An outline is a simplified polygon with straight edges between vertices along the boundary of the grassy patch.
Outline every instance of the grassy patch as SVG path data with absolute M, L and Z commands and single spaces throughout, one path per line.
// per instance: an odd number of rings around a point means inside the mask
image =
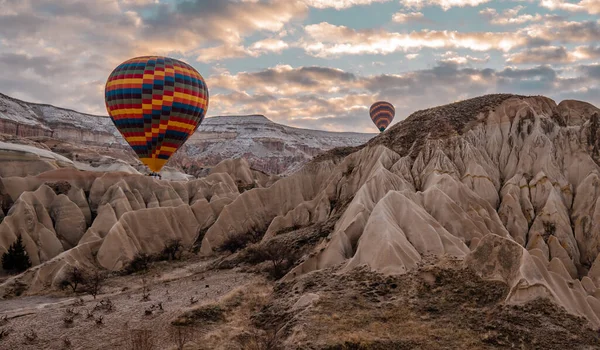
M 219 305 L 210 304 L 208 305 L 204 305 L 194 309 L 188 311 L 176 318 L 172 323 L 172 325 L 179 326 L 185 326 L 197 324 L 208 324 L 221 322 L 225 321 L 225 310 Z

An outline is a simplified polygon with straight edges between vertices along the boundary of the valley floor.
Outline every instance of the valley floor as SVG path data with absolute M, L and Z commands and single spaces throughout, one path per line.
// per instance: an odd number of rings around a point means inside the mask
M 64 294 L 26 296 L 5 300 L 0 303 L 0 315 L 8 318 L 0 328 L 9 332 L 0 339 L 0 349 L 177 349 L 176 342 L 186 337 L 186 349 L 495 349 L 499 348 L 538 349 L 600 349 L 600 333 L 589 328 L 585 319 L 574 317 L 548 301 L 538 300 L 519 306 L 503 305 L 508 290 L 504 283 L 483 280 L 455 261 L 429 263 L 406 275 L 388 277 L 360 267 L 342 275 L 334 268 L 318 271 L 284 282 L 271 282 L 242 263 L 232 269 L 217 269 L 218 260 L 201 260 L 194 256 L 184 261 L 156 263 L 147 273 L 114 277 L 108 280 L 103 294 L 94 299 L 88 295 L 77 296 Z M 143 301 L 144 285 L 142 278 L 147 282 L 149 300 Z M 177 328 L 183 330 L 179 337 L 175 336 Z
M 45 295 L 18 297 L 0 302 L 0 317 L 5 315 L 9 318 L 1 328 L 9 333 L 0 340 L 0 349 L 132 349 L 131 336 L 137 330 L 150 330 L 152 343 L 155 349 L 167 349 L 175 344 L 169 337 L 170 320 L 185 309 L 190 307 L 192 299 L 199 304 L 214 301 L 235 289 L 256 278 L 249 274 L 231 271 L 206 271 L 206 267 L 211 261 L 188 262 L 167 263 L 153 268 L 147 273 L 140 275 L 121 276 L 110 279 L 104 289 L 106 293 L 97 296 L 96 301 L 90 295 L 75 296 Z M 148 288 L 149 299 L 144 301 L 142 296 L 144 283 L 143 278 Z M 68 323 L 64 320 L 74 315 L 72 323 Z M 102 324 L 97 322 L 102 316 Z M 159 302 L 162 306 L 162 311 L 158 306 Z M 112 307 L 104 306 L 110 303 Z M 152 314 L 146 314 L 147 309 Z

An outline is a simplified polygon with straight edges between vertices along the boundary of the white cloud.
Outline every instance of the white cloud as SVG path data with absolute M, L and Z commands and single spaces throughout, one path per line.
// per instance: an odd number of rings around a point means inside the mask
M 596 59 L 600 58 L 600 46 L 580 46 L 575 49 L 575 51 L 571 54 L 578 59 L 584 60 L 587 59 Z
M 445 11 L 453 7 L 475 7 L 488 2 L 491 0 L 400 0 L 401 4 L 407 7 L 412 8 L 420 9 L 424 7 L 433 6 L 437 6 L 441 7 Z
M 214 47 L 199 49 L 196 60 L 200 62 L 211 62 L 228 59 L 250 57 L 257 57 L 267 53 L 279 53 L 290 46 L 285 42 L 278 39 L 269 38 L 258 41 L 247 47 L 240 45 L 222 45 Z
M 590 14 L 596 14 L 600 13 L 600 0 L 583 0 L 577 3 L 573 3 L 562 0 L 540 0 L 540 6 L 547 8 L 551 10 L 561 10 L 571 12 L 586 12 Z
M 423 14 L 419 12 L 415 12 L 405 13 L 398 12 L 393 15 L 393 21 L 399 23 L 403 23 L 416 22 L 423 21 L 425 18 Z
M 531 63 L 543 64 L 552 63 L 563 63 L 575 61 L 577 58 L 564 47 L 548 46 L 543 47 L 533 48 L 519 52 L 506 55 L 506 61 L 509 63 L 514 63 L 518 64 Z
M 488 54 L 484 57 L 475 57 L 468 55 L 464 56 L 458 55 L 456 52 L 448 51 L 441 55 L 441 62 L 452 63 L 462 65 L 469 63 L 485 63 L 489 62 L 490 57 Z
M 444 63 L 429 69 L 418 70 L 397 74 L 359 75 L 338 69 L 323 67 L 295 67 L 283 65 L 256 72 L 224 73 L 209 77 L 209 85 L 227 89 L 231 92 L 216 96 L 212 114 L 240 114 L 261 113 L 277 121 L 296 126 L 326 129 L 369 131 L 373 128 L 368 117 L 367 109 L 374 101 L 382 99 L 392 102 L 396 107 L 397 119 L 402 119 L 417 110 L 451 102 L 458 97 L 462 99 L 504 91 L 528 95 L 542 94 L 551 97 L 572 96 L 582 86 L 587 86 L 590 91 L 597 91 L 600 86 L 600 65 L 579 66 L 574 77 L 562 77 L 560 72 L 544 65 L 526 69 L 508 68 L 498 70 L 490 69 L 462 68 L 456 63 Z M 600 94 L 589 100 L 592 104 L 600 102 Z M 454 52 L 448 52 L 445 57 L 459 57 Z
M 545 18 L 539 14 L 520 14 L 518 13 L 526 7 L 520 6 L 516 7 L 511 9 L 504 10 L 502 14 L 497 13 L 495 9 L 491 8 L 487 8 L 480 11 L 479 14 L 489 19 L 491 24 L 502 25 L 521 24 L 529 22 L 539 22 Z
M 359 5 L 370 5 L 374 3 L 382 3 L 392 1 L 390 0 L 303 0 L 306 4 L 312 7 L 321 9 L 328 8 L 333 8 L 339 10 L 348 8 Z
M 262 0 L 256 3 L 233 1 L 218 1 L 190 0 L 169 5 L 151 0 L 113 0 L 91 1 L 55 0 L 0 0 L 0 56 L 3 60 L 0 71 L 0 85 L 2 92 L 16 95 L 36 102 L 49 103 L 88 112 L 104 113 L 102 87 L 113 68 L 130 57 L 145 55 L 169 55 L 190 62 L 188 58 L 203 54 L 213 58 L 218 57 L 250 55 L 255 56 L 269 52 L 280 52 L 286 45 L 280 41 L 269 39 L 244 47 L 243 39 L 255 33 L 273 32 L 273 35 L 285 29 L 286 25 L 305 16 L 308 10 L 307 6 L 301 2 L 282 0 Z M 52 74 L 61 70 L 60 79 Z M 152 10 L 140 15 L 141 11 L 148 8 Z M 23 56 L 15 61 L 13 54 Z
M 306 52 L 317 57 L 327 57 L 348 54 L 388 54 L 393 52 L 424 48 L 463 48 L 478 51 L 485 51 L 494 49 L 506 51 L 526 44 L 527 38 L 516 33 L 504 32 L 479 32 L 465 33 L 454 31 L 434 31 L 426 30 L 405 34 L 380 30 L 357 30 L 343 26 L 338 26 L 327 23 L 322 23 L 305 26 L 305 31 L 312 40 L 304 40 L 301 45 Z

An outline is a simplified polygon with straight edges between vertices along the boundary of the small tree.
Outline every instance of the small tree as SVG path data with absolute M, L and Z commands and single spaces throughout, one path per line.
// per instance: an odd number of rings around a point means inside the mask
M 21 273 L 31 267 L 31 261 L 25 249 L 21 235 L 19 234 L 16 241 L 10 245 L 8 251 L 2 255 L 2 265 L 4 270 L 11 272 Z
M 89 286 L 89 291 L 95 300 L 97 298 L 95 297 L 99 294 L 102 287 L 106 278 L 106 274 L 100 271 L 96 270 L 92 276 L 90 277 Z
M 162 252 L 163 256 L 171 260 L 176 260 L 177 258 L 177 253 L 180 252 L 180 251 L 183 246 L 180 239 L 170 239 L 170 240 L 166 242 L 165 246 Z
M 81 270 L 74 266 L 67 274 L 64 278 L 60 283 L 62 288 L 70 287 L 74 293 L 77 291 L 77 287 L 82 284 L 86 284 L 88 279 L 84 271 Z

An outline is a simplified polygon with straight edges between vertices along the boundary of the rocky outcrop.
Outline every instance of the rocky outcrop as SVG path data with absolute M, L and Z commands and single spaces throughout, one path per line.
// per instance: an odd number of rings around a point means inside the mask
M 600 325 L 600 290 L 588 276 L 574 280 L 560 258 L 556 257 L 549 261 L 543 252 L 536 249 L 529 252 L 517 243 L 495 235 L 488 235 L 482 240 L 474 251 L 469 254 L 465 260 L 465 264 L 476 271 L 479 275 L 487 279 L 500 280 L 507 283 L 510 289 L 505 301 L 512 304 L 522 304 L 540 297 L 547 297 L 563 307 L 570 313 L 585 317 L 593 324 Z
M 414 113 L 363 146 L 333 150 L 320 155 L 290 176 L 275 178 L 251 169 L 249 160 L 229 160 L 214 167 L 201 179 L 185 181 L 161 181 L 135 174 L 109 172 L 105 173 L 60 169 L 24 178 L 2 178 L 0 192 L 3 208 L 10 208 L 0 227 L 0 250 L 5 249 L 19 231 L 27 232 L 26 247 L 36 258 L 36 267 L 21 277 L 36 286 L 55 283 L 64 266 L 92 264 L 109 269 L 120 269 L 139 252 L 156 253 L 168 239 L 181 239 L 187 246 L 201 240 L 200 254 L 217 254 L 229 237 L 245 235 L 266 242 L 286 238 L 302 240 L 307 231 L 315 239 L 284 281 L 318 269 L 331 268 L 343 273 L 363 265 L 384 274 L 404 274 L 430 259 L 448 260 L 472 270 L 485 279 L 501 280 L 510 287 L 505 303 L 520 304 L 540 297 L 549 299 L 574 314 L 584 316 L 592 324 L 600 327 L 600 238 L 597 225 L 600 176 L 600 120 L 595 107 L 572 100 L 558 105 L 548 98 L 505 95 L 490 95 Z M 51 218 L 86 226 L 83 236 L 80 229 L 68 230 Z M 81 236 L 75 247 L 63 253 L 65 247 Z M 59 208 L 68 208 L 75 215 L 64 216 Z M 227 137 L 234 138 L 235 126 L 229 126 Z
M 120 136 L 118 132 L 114 127 L 111 120 L 106 116 L 96 116 L 77 112 L 48 105 L 25 102 L 0 94 L 0 133 L 15 135 L 23 137 L 40 136 L 52 137 L 62 140 L 82 143 L 109 144 L 119 142 Z
M 16 176 L 21 177 L 29 175 L 36 175 L 47 171 L 65 167 L 75 167 L 72 161 L 64 157 L 47 150 L 27 145 L 17 145 L 0 141 L 0 160 L 2 163 L 2 167 L 0 167 L 0 177 L 11 177 Z
M 284 279 L 289 280 L 303 273 L 334 266 L 341 266 L 343 271 L 362 265 L 387 274 L 406 273 L 425 258 L 444 257 L 466 261 L 468 266 L 477 265 L 484 278 L 495 278 L 488 270 L 501 269 L 509 286 L 516 286 L 522 278 L 515 271 L 530 269 L 523 277 L 533 286 L 542 283 L 545 287 L 517 288 L 509 298 L 510 302 L 519 303 L 539 297 L 549 297 L 573 313 L 585 316 L 593 324 L 600 325 L 597 312 L 600 241 L 595 232 L 597 192 L 596 185 L 599 177 L 596 109 L 587 104 L 571 101 L 558 105 L 548 98 L 505 95 L 491 95 L 417 112 L 348 156 L 319 157 L 298 173 L 278 181 L 268 189 L 245 192 L 226 207 L 204 238 L 202 252 L 210 255 L 229 235 L 264 231 L 265 242 L 278 236 L 280 232 L 288 232 L 324 222 L 332 217 L 336 209 L 343 210 L 332 231 Z M 476 258 L 491 241 L 501 242 L 501 251 L 509 250 L 517 262 L 510 266 L 501 256 L 481 265 Z
M 180 240 L 184 246 L 189 247 L 196 242 L 201 231 L 205 232 L 213 225 L 224 209 L 239 196 L 239 183 L 227 173 L 218 170 L 234 170 L 233 177 L 247 181 L 257 188 L 270 185 L 271 178 L 262 173 L 251 170 L 245 161 L 228 160 L 213 169 L 211 174 L 201 179 L 180 181 L 158 180 L 146 176 L 117 172 L 100 173 L 66 169 L 52 170 L 36 176 L 0 178 L 0 193 L 3 207 L 9 208 L 6 216 L 0 223 L 0 254 L 4 253 L 20 233 L 23 237 L 25 246 L 34 266 L 24 274 L 15 278 L 29 285 L 30 292 L 56 286 L 70 267 L 120 269 L 139 253 L 155 254 L 161 252 L 168 240 Z M 0 287 L 1 291 L 15 281 L 13 277 Z

